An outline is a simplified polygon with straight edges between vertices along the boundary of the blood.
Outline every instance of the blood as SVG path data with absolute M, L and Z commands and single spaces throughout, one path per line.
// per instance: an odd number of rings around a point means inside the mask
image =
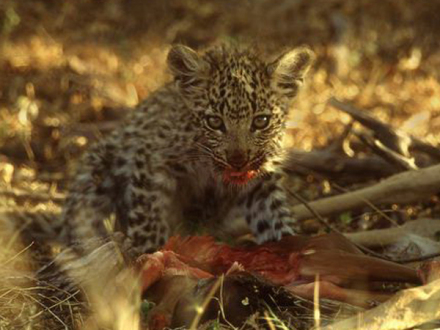
M 251 170 L 249 171 L 242 172 L 226 171 L 223 173 L 223 177 L 224 181 L 236 184 L 238 185 L 242 185 L 247 183 L 257 175 L 257 171 Z

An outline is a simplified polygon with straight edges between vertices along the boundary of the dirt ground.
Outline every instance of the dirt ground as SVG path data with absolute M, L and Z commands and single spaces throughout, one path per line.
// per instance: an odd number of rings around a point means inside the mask
M 62 194 L 78 158 L 89 144 L 118 125 L 119 120 L 134 106 L 171 77 L 164 66 L 170 43 L 181 43 L 200 49 L 216 43 L 248 44 L 270 54 L 299 45 L 307 45 L 316 53 L 317 58 L 304 89 L 293 105 L 289 127 L 289 145 L 306 151 L 327 146 L 338 137 L 350 121 L 350 117 L 326 104 L 331 96 L 356 104 L 381 120 L 435 145 L 440 143 L 440 1 L 360 0 L 241 0 L 206 1 L 198 0 L 109 0 L 105 1 L 89 0 L 66 1 L 46 0 L 23 1 L 7 0 L 0 2 L 0 187 L 45 195 Z M 346 214 L 331 219 L 340 230 L 352 231 L 393 226 L 388 220 L 373 212 L 360 210 L 357 214 Z M 428 208 L 424 205 L 388 206 L 384 209 L 398 224 L 421 214 L 425 216 L 438 212 L 438 199 Z M 327 183 L 307 176 L 297 179 L 296 188 L 308 201 L 331 192 Z M 0 208 L 28 207 L 57 210 L 56 202 L 10 198 L 0 196 Z M 7 262 L 24 247 L 16 247 L 0 258 L 0 263 Z M 26 271 L 35 266 L 26 260 L 16 271 Z M 17 293 L 8 300 L 27 301 L 23 293 Z M 0 329 L 8 329 L 8 323 L 0 316 Z M 3 238 L 0 243 L 9 247 L 8 240 Z M 311 231 L 319 231 L 319 226 L 312 226 Z

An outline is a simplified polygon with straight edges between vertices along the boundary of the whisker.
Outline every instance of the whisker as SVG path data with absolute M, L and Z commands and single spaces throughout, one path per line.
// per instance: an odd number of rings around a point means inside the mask
M 216 154 L 215 153 L 214 151 L 207 146 L 203 144 L 199 143 L 196 143 L 196 146 L 200 148 L 199 150 L 206 153 L 207 154 L 209 154 L 216 163 L 226 168 L 229 168 L 230 166 L 230 165 Z
M 207 146 L 199 142 L 196 142 L 195 145 L 196 147 L 200 147 L 202 151 L 203 150 L 208 151 L 208 152 L 213 153 L 212 149 L 211 149 Z

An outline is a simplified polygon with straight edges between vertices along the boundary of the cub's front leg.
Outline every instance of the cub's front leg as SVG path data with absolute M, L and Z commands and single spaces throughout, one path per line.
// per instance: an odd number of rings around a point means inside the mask
M 294 234 L 293 230 L 285 223 L 292 220 L 293 216 L 287 204 L 287 195 L 282 183 L 283 174 L 279 173 L 270 173 L 247 190 L 241 198 L 239 207 L 241 207 L 247 223 L 255 236 L 259 244 L 268 241 L 280 240 L 283 235 Z

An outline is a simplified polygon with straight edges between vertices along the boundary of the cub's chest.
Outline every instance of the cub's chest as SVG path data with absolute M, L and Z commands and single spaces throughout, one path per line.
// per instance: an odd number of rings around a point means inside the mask
M 183 215 L 186 220 L 195 220 L 202 221 L 211 220 L 220 217 L 224 217 L 237 200 L 239 194 L 238 190 L 224 184 L 219 177 L 205 169 L 194 170 L 190 175 L 180 182 L 177 191 L 177 198 L 180 199 L 180 204 L 182 208 Z

